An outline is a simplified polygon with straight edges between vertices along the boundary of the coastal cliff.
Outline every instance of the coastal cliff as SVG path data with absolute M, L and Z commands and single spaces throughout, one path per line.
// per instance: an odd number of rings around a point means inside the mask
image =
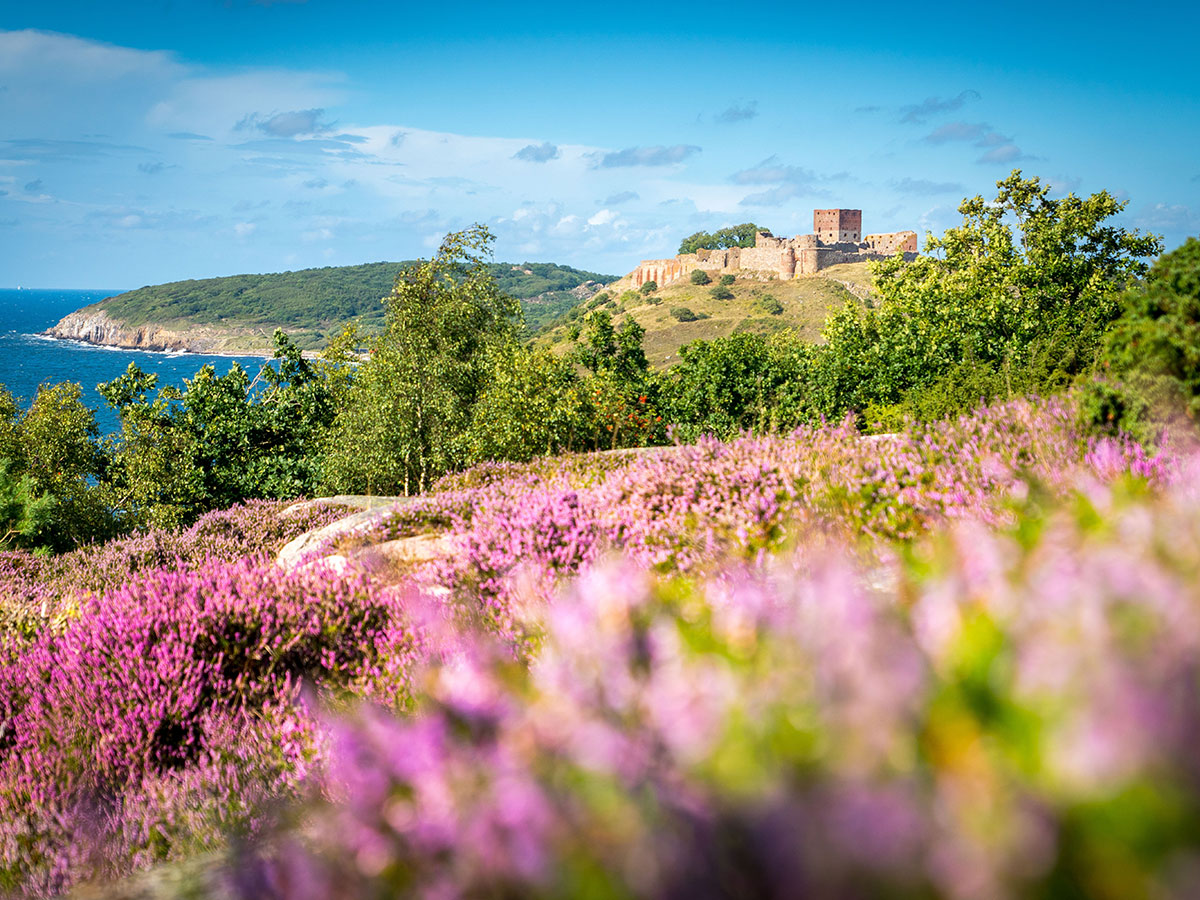
M 42 334 L 52 338 L 78 341 L 102 346 L 153 351 L 181 351 L 197 353 L 213 353 L 234 352 L 247 355 L 270 355 L 271 351 L 261 346 L 269 342 L 262 335 L 183 323 L 177 330 L 162 324 L 150 323 L 134 326 L 115 319 L 104 309 L 97 305 L 81 309 L 67 315 Z

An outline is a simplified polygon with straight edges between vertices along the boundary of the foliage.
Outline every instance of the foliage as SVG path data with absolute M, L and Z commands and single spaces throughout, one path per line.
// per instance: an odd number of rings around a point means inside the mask
M 322 345 L 346 322 L 358 320 L 364 333 L 372 335 L 381 331 L 385 323 L 385 308 L 380 299 L 387 296 L 399 274 L 418 263 L 413 261 L 311 269 L 274 274 L 233 276 L 171 283 L 141 288 L 104 301 L 102 308 L 117 320 L 133 325 L 183 320 L 196 324 L 285 329 L 304 348 Z M 490 262 L 487 269 L 504 292 L 528 302 L 540 297 L 539 303 L 527 303 L 527 319 L 533 327 L 542 325 L 579 301 L 569 291 L 589 281 L 607 283 L 616 277 L 553 264 L 527 262 L 519 265 Z
M 669 311 L 672 317 L 681 322 L 688 322 L 695 321 L 698 317 L 689 307 L 683 306 L 672 306 Z
M 646 376 L 648 365 L 642 346 L 644 330 L 636 320 L 628 316 L 623 319 L 619 327 L 614 328 L 611 317 L 605 311 L 595 311 L 587 317 L 581 345 L 576 348 L 574 360 L 593 373 L 611 372 L 620 380 L 639 384 Z
M 689 236 L 681 242 L 678 253 L 683 254 L 694 253 L 700 249 L 722 249 L 736 247 L 755 247 L 756 234 L 764 229 L 752 223 L 744 223 L 722 229 L 711 233 L 700 231 Z
M 34 479 L 27 474 L 15 476 L 10 473 L 11 461 L 6 458 L 0 460 L 0 550 L 24 544 L 36 543 L 38 536 L 45 531 L 51 522 L 57 501 L 51 494 L 38 495 Z
M 761 433 L 771 429 L 789 428 L 799 423 L 784 409 L 789 405 L 785 399 L 789 388 L 802 384 L 801 358 L 796 353 L 796 339 L 786 334 L 768 338 L 744 333 L 709 341 L 696 341 L 681 349 L 678 363 L 656 377 L 657 397 L 662 414 L 672 425 L 674 439 L 690 443 L 704 434 L 728 440 L 745 431 Z
M 302 835 L 278 837 L 239 883 L 283 885 L 283 897 L 421 895 L 435 888 L 463 896 L 724 896 L 713 884 L 750 884 L 754 895 L 789 896 L 802 883 L 813 897 L 1055 896 L 1063 883 L 1101 896 L 1116 876 L 1139 895 L 1189 896 L 1196 877 L 1173 862 L 1195 849 L 1200 799 L 1193 781 L 1192 710 L 1200 522 L 1186 482 L 1159 499 L 1114 442 L 1081 459 L 1061 410 L 1046 415 L 1011 405 L 949 434 L 930 470 L 943 486 L 974 470 L 981 511 L 1011 489 L 1006 525 L 967 520 L 865 558 L 859 546 L 808 531 L 801 547 L 780 548 L 796 521 L 780 511 L 776 496 L 794 469 L 758 466 L 772 441 L 688 448 L 677 463 L 646 459 L 613 476 L 609 491 L 585 495 L 530 480 L 488 487 L 470 523 L 472 559 L 492 567 L 482 589 L 507 585 L 520 605 L 484 607 L 501 640 L 473 630 L 437 628 L 430 601 L 411 600 L 434 636 L 421 679 L 428 691 L 418 716 L 394 718 L 371 707 L 334 720 L 330 776 L 337 799 L 319 808 Z M 678 578 L 687 559 L 636 545 L 639 530 L 665 514 L 661 538 L 720 536 L 729 552 Z M 1018 476 L 1019 452 L 1049 435 L 1055 457 L 1032 478 Z M 879 451 L 846 428 L 843 439 L 865 475 Z M 1004 460 L 963 459 L 962 449 L 980 438 Z M 607 534 L 639 548 L 617 560 L 602 555 Z M 923 444 L 918 438 L 894 455 L 884 450 L 890 473 Z M 509 642 L 530 636 L 528 665 L 515 665 Z M 952 492 L 930 488 L 924 498 L 953 508 Z M 1023 433 L 1005 432 L 1015 414 Z M 1096 527 L 1102 509 L 1113 527 Z
M 1190 238 L 1181 247 L 1161 257 L 1150 270 L 1143 284 L 1130 290 L 1124 297 L 1122 313 L 1107 339 L 1102 358 L 1104 369 L 1125 382 L 1125 391 L 1134 395 L 1123 402 L 1144 407 L 1157 406 L 1163 414 L 1181 407 L 1192 420 L 1200 418 L 1200 239 Z M 1116 424 L 1128 427 L 1133 424 L 1126 409 L 1116 416 Z
M 707 272 L 701 269 L 695 269 L 690 276 L 690 284 L 701 286 L 709 284 L 711 282 L 711 278 Z
M 733 285 L 736 281 L 736 276 L 732 274 L 722 274 L 719 280 L 719 285 L 727 287 Z
M 265 364 L 254 383 L 236 363 L 225 376 L 217 376 L 210 365 L 185 382 L 184 392 L 164 388 L 150 400 L 158 380 L 131 363 L 125 375 L 100 386 L 100 392 L 122 417 L 122 437 L 113 450 L 113 466 L 107 477 L 117 508 L 129 524 L 172 527 L 188 523 L 207 510 L 223 508 L 248 498 L 288 498 L 314 493 L 320 480 L 318 447 L 348 391 L 348 347 L 357 340 L 352 329 L 333 342 L 325 360 L 310 363 L 280 330 L 274 335 L 276 366 Z
M 36 627 L 3 621 L 0 654 L 0 890 L 39 897 L 195 854 L 231 865 L 220 890 L 287 897 L 415 894 L 572 896 L 597 883 L 631 896 L 690 896 L 705 865 L 784 896 L 799 882 L 838 895 L 978 896 L 979 886 L 1038 894 L 1047 878 L 1086 879 L 1110 863 L 1152 896 L 1194 830 L 1188 693 L 1159 712 L 1194 673 L 1200 530 L 1189 457 L 1148 457 L 1127 439 L 1087 440 L 1067 402 L 1013 403 L 883 440 L 864 440 L 850 423 L 634 454 L 562 455 L 522 465 L 485 463 L 399 511 L 377 536 L 418 521 L 448 529 L 453 552 L 407 577 L 370 565 L 283 572 L 263 557 L 236 558 L 318 520 L 278 520 L 266 503 L 207 516 L 187 533 L 153 533 L 49 560 L 22 552 L 0 555 L 0 596 L 28 607 Z M 107 573 L 92 595 L 67 591 L 93 571 Z M 53 572 L 58 594 L 22 593 Z M 324 798 L 278 817 L 280 803 Z M 1119 829 L 1087 824 L 1096 807 Z M 619 387 L 611 368 L 586 377 Z M 1174 797 L 1171 808 L 1128 797 Z
M 284 574 L 268 560 L 256 558 L 232 564 L 213 561 L 192 570 L 169 568 L 155 571 L 84 605 L 79 618 L 60 631 L 44 631 L 20 649 L 11 664 L 0 668 L 0 711 L 7 727 L 0 767 L 0 884 L 8 891 L 18 882 L 56 894 L 66 879 L 88 871 L 88 845 L 104 837 L 125 841 L 124 854 L 149 861 L 171 855 L 174 842 L 188 840 L 188 818 L 172 821 L 160 807 L 142 830 L 137 827 L 140 810 L 127 808 L 125 833 L 95 834 L 89 823 L 106 823 L 121 814 L 125 791 L 134 798 L 148 786 L 164 794 L 167 806 L 186 785 L 188 772 L 203 772 L 215 754 L 235 754 L 255 742 L 230 740 L 239 732 L 273 726 L 277 746 L 257 749 L 274 755 L 275 797 L 302 780 L 316 750 L 302 713 L 290 710 L 301 682 L 320 687 L 343 685 L 375 666 L 391 620 L 386 605 L 361 579 L 333 577 L 328 573 Z M 21 852 L 33 843 L 49 849 L 65 838 L 83 844 L 57 860 Z M 236 794 L 225 799 L 234 809 L 245 800 Z M 264 815 L 269 794 L 255 814 Z
M 643 295 L 648 295 L 658 290 L 658 285 L 656 281 L 650 280 L 643 283 L 639 289 L 639 292 Z
M 569 362 L 542 351 L 523 347 L 495 355 L 486 388 L 471 411 L 471 421 L 466 437 L 466 460 L 470 465 L 487 460 L 527 461 L 536 456 L 584 447 L 590 435 L 585 389 L 575 375 Z
M 722 301 L 732 299 L 735 295 L 729 288 L 723 285 L 719 285 L 712 288 L 709 293 L 714 300 Z
M 758 298 L 758 304 L 762 310 L 770 315 L 780 315 L 784 312 L 784 308 L 781 302 L 771 294 L 767 293 Z
M 1118 293 L 1146 268 L 1142 259 L 1159 249 L 1159 240 L 1105 223 L 1125 206 L 1105 191 L 1086 198 L 1049 199 L 1049 187 L 1016 171 L 997 184 L 999 194 L 991 203 L 978 196 L 960 205 L 964 224 L 926 242 L 927 254 L 908 264 L 898 255 L 875 265 L 876 287 L 882 298 L 874 310 L 848 306 L 827 321 L 825 349 L 816 357 L 812 400 L 815 412 L 838 417 L 846 410 L 900 402 L 907 392 L 929 385 L 959 365 L 972 362 L 999 372 L 1031 372 L 1032 389 L 1053 388 L 1090 369 L 1105 330 L 1119 312 Z
M 98 430 L 93 413 L 81 402 L 82 388 L 72 383 L 40 386 L 30 408 L 21 414 L 9 394 L 0 387 L 0 466 L 4 511 L 0 512 L 0 547 L 7 544 L 62 550 L 86 540 L 102 538 L 112 533 L 113 527 L 106 490 L 95 482 L 106 472 L 106 458 L 98 440 Z
M 372 348 L 370 359 L 358 369 L 346 403 L 338 410 L 324 457 L 325 485 L 335 490 L 391 494 L 420 492 L 442 473 L 463 463 L 468 456 L 463 441 L 470 426 L 472 407 L 482 394 L 498 353 L 512 352 L 520 326 L 520 306 L 499 288 L 486 263 L 494 236 L 483 226 L 447 235 L 433 259 L 420 262 L 400 272 L 387 302 L 387 328 Z
M 276 552 L 290 540 L 346 514 L 344 508 L 330 504 L 313 504 L 283 515 L 284 504 L 266 501 L 254 501 L 206 514 L 185 530 L 156 528 L 56 555 L 15 551 L 0 554 L 0 632 L 16 623 L 19 633 L 34 634 L 46 627 L 55 628 L 78 615 L 79 604 L 90 596 L 101 596 L 145 572 L 169 566 L 200 567 L 218 561 L 235 562 L 247 556 Z

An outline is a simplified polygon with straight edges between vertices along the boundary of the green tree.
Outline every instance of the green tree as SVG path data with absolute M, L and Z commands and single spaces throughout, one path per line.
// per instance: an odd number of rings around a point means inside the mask
M 326 486 L 336 489 L 383 493 L 423 491 L 438 475 L 463 463 L 468 455 L 463 441 L 470 424 L 472 407 L 485 389 L 498 347 L 514 346 L 521 324 L 520 304 L 500 290 L 487 266 L 493 235 L 482 225 L 447 235 L 434 258 L 402 270 L 387 300 L 387 326 L 371 350 L 371 358 L 358 369 L 344 405 L 338 413 L 324 455 Z
M 648 281 L 643 283 L 639 289 L 639 292 L 643 295 L 648 295 L 658 290 L 658 286 L 657 282 L 653 280 Z
M 702 286 L 711 283 L 711 277 L 705 270 L 697 269 L 690 274 L 690 281 L 692 285 Z
M 569 362 L 545 351 L 524 347 L 494 354 L 487 387 L 473 408 L 467 436 L 467 465 L 486 460 L 526 461 L 538 455 L 583 448 L 592 436 L 583 386 Z
M 679 254 L 693 253 L 700 249 L 722 249 L 736 247 L 754 247 L 758 231 L 766 230 L 752 223 L 744 223 L 739 225 L 724 228 L 712 233 L 699 231 L 682 240 L 679 249 Z
M 117 507 L 130 524 L 174 527 L 192 520 L 201 513 L 252 498 L 284 499 L 314 493 L 320 481 L 319 454 L 323 438 L 348 387 L 347 344 L 353 342 L 353 330 L 342 335 L 324 360 L 309 362 L 281 330 L 274 335 L 276 365 L 265 364 L 255 380 L 236 363 L 226 375 L 218 376 L 212 366 L 205 366 L 186 382 L 183 392 L 166 387 L 151 401 L 158 379 L 131 365 L 124 376 L 99 386 L 100 392 L 122 417 L 122 436 L 114 447 L 113 466 L 108 478 Z
M 1155 411 L 1159 417 L 1181 409 L 1193 420 L 1200 418 L 1200 240 L 1190 237 L 1181 247 L 1160 257 L 1150 270 L 1144 282 L 1126 293 L 1121 314 L 1107 339 L 1102 358 L 1102 370 L 1124 382 L 1124 392 L 1140 395 L 1140 401 L 1129 397 L 1120 401 L 1121 409 Z M 1110 416 L 1119 426 L 1132 427 L 1129 414 L 1118 415 L 1109 411 Z
M 705 433 L 726 440 L 746 431 L 763 432 L 797 425 L 797 405 L 790 392 L 803 383 L 803 359 L 798 350 L 803 344 L 793 334 L 785 333 L 766 338 L 748 333 L 738 333 L 708 341 L 696 341 L 680 349 L 680 362 L 656 376 L 656 394 L 662 414 L 674 427 L 674 437 L 691 442 Z
M 82 403 L 82 388 L 73 382 L 40 387 L 28 411 L 20 418 L 17 428 L 21 448 L 10 474 L 28 476 L 31 500 L 43 513 L 37 533 L 38 543 L 56 550 L 66 549 L 85 541 L 109 536 L 113 526 L 104 491 L 95 483 L 105 473 L 106 459 L 98 440 L 98 429 L 93 412 Z
M 960 204 L 963 224 L 927 241 L 925 254 L 908 264 L 898 255 L 874 265 L 876 288 L 881 298 L 872 310 L 850 304 L 827 321 L 824 348 L 815 358 L 810 396 L 813 412 L 839 418 L 846 410 L 897 404 L 909 392 L 931 384 L 965 362 L 988 367 L 1036 390 L 1063 384 L 1092 366 L 1105 331 L 1119 312 L 1119 293 L 1147 268 L 1144 259 L 1159 251 L 1159 238 L 1114 226 L 1108 221 L 1125 206 L 1104 190 L 1087 198 L 1050 199 L 1048 187 L 1016 170 L 998 184 L 994 202 L 977 196 Z
M 15 475 L 10 472 L 12 464 L 7 457 L 0 460 L 0 551 L 17 546 L 38 546 L 40 536 L 46 532 L 52 524 L 57 500 L 51 495 L 38 493 L 36 483 L 29 475 Z
M 646 376 L 648 365 L 642 346 L 644 328 L 631 316 L 627 316 L 618 328 L 614 328 L 610 314 L 602 310 L 596 310 L 587 317 L 581 339 L 582 343 L 575 348 L 574 360 L 593 373 L 612 372 L 618 379 L 639 385 Z

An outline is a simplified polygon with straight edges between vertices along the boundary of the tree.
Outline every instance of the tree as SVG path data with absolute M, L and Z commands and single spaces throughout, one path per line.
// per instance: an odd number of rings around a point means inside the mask
M 707 272 L 700 269 L 696 269 L 691 273 L 690 278 L 691 284 L 699 286 L 707 285 L 711 282 L 711 278 Z
M 338 413 L 324 455 L 326 487 L 382 493 L 423 491 L 433 479 L 467 459 L 464 437 L 470 425 L 471 410 L 485 388 L 499 348 L 515 346 L 522 321 L 519 303 L 500 290 L 487 266 L 493 235 L 481 224 L 446 236 L 433 259 L 409 266 L 398 275 L 392 292 L 385 301 L 388 321 L 367 362 L 358 368 L 345 405 Z
M 520 347 L 494 355 L 488 386 L 472 409 L 471 422 L 467 435 L 467 465 L 487 460 L 527 461 L 537 455 L 582 448 L 590 434 L 584 390 L 569 362 L 542 350 Z
M 611 372 L 620 380 L 640 385 L 646 376 L 648 365 L 642 346 L 644 328 L 631 316 L 626 316 L 619 328 L 614 329 L 611 317 L 606 311 L 596 310 L 587 317 L 581 343 L 575 350 L 574 360 L 593 373 Z
M 643 295 L 648 295 L 658 290 L 657 281 L 651 280 L 650 281 L 644 282 L 639 289 L 639 292 Z
M 727 440 L 745 431 L 762 432 L 797 425 L 791 391 L 804 383 L 801 353 L 805 344 L 787 332 L 767 338 L 747 333 L 738 333 L 709 341 L 696 341 L 681 348 L 679 363 L 656 375 L 655 382 L 659 406 L 667 420 L 672 423 L 676 440 L 693 441 L 704 433 Z
M 850 304 L 827 321 L 824 347 L 815 360 L 811 396 L 813 412 L 839 418 L 846 410 L 899 403 L 906 393 L 932 383 L 966 362 L 1017 375 L 1031 390 L 1061 384 L 1090 369 L 1106 329 L 1119 312 L 1119 292 L 1146 269 L 1145 258 L 1159 252 L 1159 238 L 1107 224 L 1125 206 L 1104 190 L 1087 198 L 1049 199 L 1050 188 L 1016 170 L 998 184 L 994 202 L 976 196 L 960 204 L 963 224 L 927 241 L 926 254 L 907 264 L 900 254 L 874 265 L 876 287 L 881 299 L 872 310 Z
M 180 526 L 209 510 L 223 508 L 250 498 L 286 499 L 315 492 L 319 481 L 319 449 L 348 384 L 346 343 L 353 340 L 352 330 L 339 337 L 325 359 L 311 363 L 281 330 L 274 335 L 276 365 L 265 364 L 254 380 L 236 363 L 227 374 L 218 376 L 212 366 L 205 366 L 186 382 L 184 391 L 164 387 L 151 401 L 158 379 L 131 364 L 125 375 L 99 386 L 100 392 L 121 417 L 123 435 L 114 448 L 112 471 L 107 476 L 118 508 L 130 525 Z
M 700 249 L 722 249 L 736 247 L 754 247 L 758 231 L 766 230 L 752 223 L 744 223 L 710 233 L 702 231 L 697 232 L 682 240 L 679 249 L 679 254 L 693 253 Z
M 25 477 L 29 481 L 17 493 L 28 493 L 28 508 L 37 510 L 36 544 L 58 550 L 66 549 L 85 541 L 108 536 L 112 530 L 112 521 L 103 491 L 96 483 L 105 473 L 106 460 L 98 440 L 99 433 L 94 414 L 82 403 L 82 388 L 74 382 L 40 386 L 30 407 L 17 423 L 15 438 L 21 444 L 8 468 L 8 477 Z
M 28 475 L 15 475 L 11 473 L 12 463 L 8 458 L 0 458 L 0 551 L 16 546 L 37 546 L 39 536 L 51 526 L 57 501 L 51 494 L 39 494 L 35 481 Z
M 1191 419 L 1200 418 L 1200 240 L 1189 238 L 1182 246 L 1160 258 L 1149 271 L 1144 283 L 1130 290 L 1123 299 L 1123 310 L 1106 342 L 1102 358 L 1104 371 L 1126 381 L 1126 388 L 1143 396 L 1142 404 L 1123 399 L 1124 405 L 1157 407 L 1160 413 L 1167 413 L 1171 407 L 1182 408 Z

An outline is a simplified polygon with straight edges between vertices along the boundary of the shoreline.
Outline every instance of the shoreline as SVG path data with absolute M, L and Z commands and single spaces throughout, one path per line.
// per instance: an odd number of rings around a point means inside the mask
M 77 345 L 115 352 L 121 351 L 158 354 L 170 356 L 181 356 L 185 355 L 208 356 L 227 358 L 255 358 L 268 360 L 274 358 L 274 351 L 261 348 L 235 352 L 226 350 L 202 350 L 189 348 L 167 349 L 155 349 L 98 342 L 85 339 L 60 336 L 45 331 L 25 336 L 37 339 Z M 316 358 L 317 354 L 313 351 L 301 351 L 304 358 Z

